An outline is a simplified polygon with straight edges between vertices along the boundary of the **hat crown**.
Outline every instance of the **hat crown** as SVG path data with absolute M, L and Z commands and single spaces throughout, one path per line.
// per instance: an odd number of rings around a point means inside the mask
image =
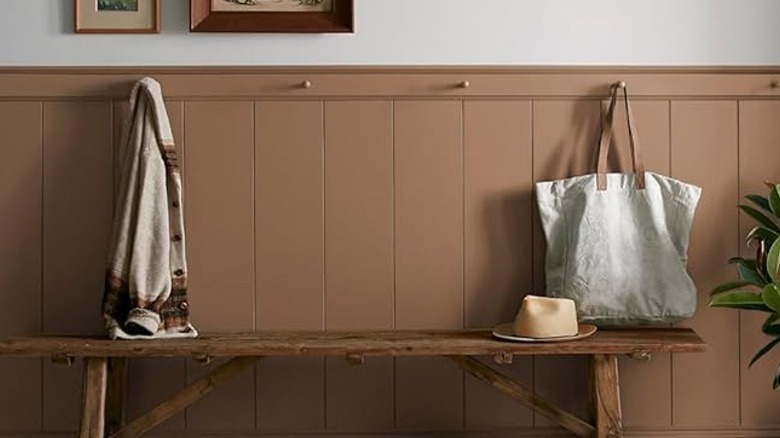
M 515 319 L 514 326 L 514 333 L 518 336 L 534 338 L 548 338 L 572 336 L 578 334 L 578 324 L 575 304 L 573 300 L 561 298 L 556 298 L 527 295 L 524 299 Z

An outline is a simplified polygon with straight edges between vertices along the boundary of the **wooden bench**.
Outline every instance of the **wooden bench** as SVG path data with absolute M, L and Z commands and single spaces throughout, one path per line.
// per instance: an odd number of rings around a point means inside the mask
M 80 438 L 110 437 L 115 438 L 139 437 L 208 393 L 217 386 L 263 357 L 274 356 L 320 357 L 340 356 L 355 364 L 361 364 L 366 356 L 441 356 L 515 400 L 525 404 L 580 437 L 622 437 L 622 427 L 617 355 L 626 354 L 638 359 L 648 359 L 653 352 L 695 352 L 704 350 L 707 346 L 693 330 L 686 328 L 649 328 L 624 330 L 602 330 L 584 340 L 562 343 L 513 343 L 494 340 L 488 330 L 363 332 L 268 332 L 206 335 L 196 339 L 139 341 L 115 341 L 94 337 L 61 337 L 43 336 L 11 338 L 0 342 L 0 357 L 50 357 L 70 363 L 78 357 L 85 360 Z M 591 379 L 594 421 L 585 421 L 545 400 L 510 378 L 477 360 L 475 356 L 492 356 L 498 364 L 509 364 L 515 355 L 573 355 L 591 355 Z M 190 357 L 207 363 L 216 357 L 231 359 L 133 421 L 125 425 L 125 399 L 127 380 L 127 357 Z

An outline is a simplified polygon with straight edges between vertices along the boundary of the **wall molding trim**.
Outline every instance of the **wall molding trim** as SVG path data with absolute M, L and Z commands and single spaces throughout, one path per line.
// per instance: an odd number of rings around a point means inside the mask
M 59 98 L 123 98 L 127 96 L 132 82 L 141 76 L 153 76 L 161 82 L 167 97 L 194 99 L 227 98 L 235 99 L 264 98 L 304 99 L 333 97 L 344 98 L 460 98 L 467 99 L 490 98 L 602 98 L 607 96 L 610 84 L 622 80 L 628 82 L 632 96 L 640 98 L 686 98 L 699 99 L 735 97 L 754 99 L 780 98 L 780 67 L 502 67 L 498 66 L 468 67 L 461 66 L 401 67 L 362 66 L 346 67 L 144 67 L 122 68 L 92 67 L 64 68 L 40 67 L 18 68 L 0 68 L 0 99 Z

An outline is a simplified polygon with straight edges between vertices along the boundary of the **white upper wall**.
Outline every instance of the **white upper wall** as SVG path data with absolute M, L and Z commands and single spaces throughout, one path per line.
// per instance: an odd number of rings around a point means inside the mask
M 231 34 L 192 34 L 188 32 L 188 0 L 162 0 L 162 33 L 158 35 L 77 35 L 72 33 L 73 0 L 3 0 L 0 15 L 0 66 L 74 65 L 313 65 L 388 64 L 411 65 L 432 64 L 551 65 L 780 65 L 780 0 L 356 0 L 356 34 L 317 35 Z

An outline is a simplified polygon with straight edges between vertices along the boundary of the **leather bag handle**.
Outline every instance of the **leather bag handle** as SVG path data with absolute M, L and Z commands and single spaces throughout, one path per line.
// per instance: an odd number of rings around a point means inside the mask
M 613 134 L 614 111 L 616 104 L 619 92 L 622 88 L 623 91 L 632 158 L 633 171 L 637 182 L 637 186 L 640 190 L 645 188 L 645 170 L 640 145 L 636 136 L 636 129 L 627 91 L 626 84 L 622 81 L 612 86 L 611 99 L 603 124 L 599 145 L 597 171 L 597 184 L 599 192 L 607 189 L 607 168 L 608 156 Z

